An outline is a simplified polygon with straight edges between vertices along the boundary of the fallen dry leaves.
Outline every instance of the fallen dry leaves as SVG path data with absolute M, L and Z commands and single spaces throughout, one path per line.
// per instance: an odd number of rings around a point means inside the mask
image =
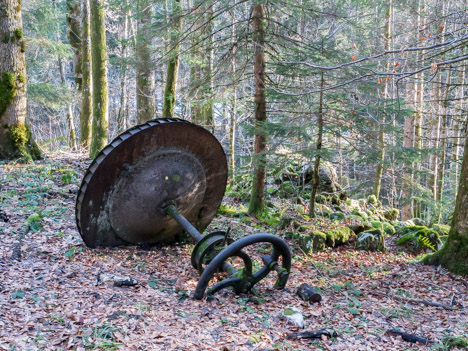
M 190 296 L 197 283 L 198 274 L 189 262 L 192 245 L 163 246 L 146 249 L 135 247 L 89 249 L 85 247 L 76 229 L 74 218 L 75 193 L 86 164 L 78 159 L 53 158 L 33 165 L 4 164 L 0 168 L 0 350 L 85 350 L 90 349 L 169 350 L 424 350 L 426 346 L 405 342 L 400 338 L 386 335 L 384 331 L 394 328 L 439 342 L 447 335 L 463 335 L 468 328 L 467 289 L 462 281 L 453 279 L 446 271 L 410 262 L 413 257 L 392 246 L 389 253 L 373 253 L 357 251 L 349 246 L 305 256 L 299 249 L 293 247 L 294 259 L 292 274 L 285 290 L 271 289 L 271 279 L 257 284 L 257 294 L 237 296 L 228 290 L 218 293 L 212 300 L 195 301 Z M 303 312 L 306 323 L 305 330 L 332 328 L 341 336 L 334 338 L 287 340 L 287 334 L 300 331 L 279 317 L 287 306 L 296 306 Z M 321 289 L 323 298 L 320 304 L 308 305 L 295 296 L 295 287 L 304 282 Z M 38 212 L 43 219 L 31 225 L 35 228 L 26 234 L 21 245 L 21 260 L 12 260 L 11 253 L 28 218 Z M 130 287 L 114 287 L 111 281 L 98 281 L 101 274 L 128 276 L 138 280 L 138 285 Z M 453 310 L 411 303 L 404 299 L 425 300 L 454 305 Z M 232 224 L 238 236 L 255 232 L 253 226 Z M 231 219 L 219 216 L 210 227 L 226 226 Z

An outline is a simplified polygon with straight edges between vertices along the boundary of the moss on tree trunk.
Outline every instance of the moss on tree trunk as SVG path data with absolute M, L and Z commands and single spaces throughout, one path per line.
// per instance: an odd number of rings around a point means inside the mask
M 465 141 L 465 149 L 462 164 L 459 184 L 452 224 L 447 241 L 443 248 L 434 254 L 429 255 L 424 258 L 423 263 L 434 265 L 441 265 L 454 273 L 462 275 L 468 275 L 468 134 Z
M 164 91 L 164 96 L 162 116 L 165 118 L 170 118 L 174 117 L 174 110 L 176 98 L 176 94 L 178 70 L 180 55 L 180 49 L 179 36 L 182 25 L 181 8 L 180 0 L 174 0 L 173 5 L 174 28 L 171 34 L 171 40 L 172 54 L 167 66 L 166 83 Z
M 103 4 L 103 0 L 91 0 L 91 47 L 92 60 L 93 104 L 93 114 L 92 131 L 90 157 L 94 158 L 107 143 L 108 123 L 108 101 L 107 66 L 107 52 L 105 28 L 105 14 Z
M 24 157 L 28 159 L 35 159 L 40 158 L 41 153 L 36 143 L 33 141 L 31 133 L 26 123 L 27 111 L 26 76 L 25 47 L 23 35 L 21 9 L 21 2 L 17 0 L 5 0 L 0 3 L 0 38 L 4 38 L 0 42 L 0 158 L 9 159 L 20 157 Z
M 81 50 L 82 58 L 81 62 L 82 64 L 82 78 L 81 82 L 82 88 L 82 97 L 80 117 L 81 146 L 87 148 L 90 146 L 91 134 L 92 112 L 92 85 L 91 76 L 92 62 L 91 49 L 90 26 L 90 11 L 89 0 L 82 0 L 81 16 L 82 20 Z

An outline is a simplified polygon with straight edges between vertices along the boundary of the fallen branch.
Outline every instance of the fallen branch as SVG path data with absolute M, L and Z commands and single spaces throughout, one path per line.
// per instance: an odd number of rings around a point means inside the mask
M 323 337 L 321 336 L 333 337 L 337 337 L 338 335 L 336 331 L 332 329 L 328 328 L 324 328 L 326 329 L 312 330 L 313 331 L 298 332 L 292 333 L 287 335 L 287 339 L 291 340 L 298 339 L 305 339 L 312 338 L 319 339 Z
M 22 242 L 27 233 L 31 230 L 31 228 L 28 224 L 28 226 L 26 226 L 18 237 L 18 239 L 16 243 L 13 247 L 11 257 L 9 257 L 13 260 L 21 261 L 21 248 Z
M 438 307 L 443 308 L 448 310 L 452 310 L 456 309 L 452 306 L 451 306 L 430 301 L 413 299 L 409 298 L 402 297 L 378 292 L 371 292 L 373 291 L 369 292 L 373 295 L 384 297 L 387 297 L 395 300 L 398 301 L 415 304 L 422 304 L 428 306 Z
M 393 336 L 401 336 L 403 340 L 413 343 L 421 343 L 425 345 L 431 344 L 435 344 L 435 342 L 431 340 L 424 337 L 419 337 L 415 335 L 406 333 L 398 330 L 399 329 L 391 329 L 386 331 L 386 334 Z

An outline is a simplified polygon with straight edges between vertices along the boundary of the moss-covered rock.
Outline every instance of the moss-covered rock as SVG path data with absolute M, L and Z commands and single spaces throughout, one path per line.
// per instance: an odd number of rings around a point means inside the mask
M 420 226 L 426 226 L 426 224 L 422 219 L 418 218 L 412 218 L 411 221 L 415 224 L 413 225 Z
M 396 221 L 399 215 L 399 210 L 394 208 L 390 208 L 383 211 L 383 216 L 386 220 L 391 221 Z
M 305 235 L 300 235 L 298 238 L 299 244 L 302 250 L 308 254 L 312 252 L 321 251 L 325 250 L 327 237 L 325 233 L 318 231 L 313 231 Z
M 295 218 L 288 215 L 283 215 L 280 220 L 279 225 L 278 223 L 277 229 L 282 230 L 288 228 L 292 223 L 295 219 Z
M 331 198 L 331 203 L 335 205 L 339 205 L 341 204 L 341 200 L 339 196 L 336 194 L 334 194 Z
M 383 229 L 386 234 L 392 236 L 396 234 L 396 229 L 391 224 L 386 222 L 382 222 L 383 226 Z
M 432 251 L 436 251 L 441 248 L 442 244 L 439 234 L 435 231 L 424 226 L 408 226 L 401 228 L 397 233 L 401 236 L 397 239 L 396 244 L 404 246 L 411 250 L 413 252 L 418 252 L 430 250 Z
M 386 222 L 374 221 L 369 222 L 371 223 L 372 227 L 376 229 L 380 229 L 384 231 L 387 235 L 394 235 L 396 232 L 395 228 L 390 224 Z
M 280 198 L 287 198 L 296 193 L 296 189 L 297 190 L 293 183 L 289 181 L 286 181 L 282 183 L 277 193 Z
M 367 230 L 372 229 L 372 225 L 370 223 L 357 219 L 349 218 L 348 216 L 348 218 L 350 222 L 348 225 L 349 228 L 356 234 L 358 234 L 362 232 Z
M 334 212 L 329 215 L 329 218 L 332 220 L 343 220 L 345 219 L 345 215 L 341 212 Z
M 365 221 L 369 218 L 368 217 L 367 213 L 360 210 L 356 208 L 352 210 L 351 214 L 358 216 Z
M 367 198 L 367 203 L 372 204 L 377 204 L 377 199 L 375 195 L 369 195 Z
M 325 232 L 326 238 L 326 242 L 327 246 L 333 247 L 347 243 L 354 234 L 354 232 L 348 227 L 342 227 L 335 229 L 329 230 Z
M 450 226 L 449 225 L 439 224 L 434 224 L 432 227 L 433 230 L 437 231 L 440 236 L 444 236 L 448 235 L 450 230 Z
M 315 198 L 315 202 L 321 204 L 325 204 L 326 202 L 326 197 L 324 195 L 320 194 L 317 194 Z
M 359 234 L 356 244 L 357 249 L 372 251 L 378 251 L 385 252 L 386 250 L 383 229 L 376 228 L 369 230 L 365 231 Z

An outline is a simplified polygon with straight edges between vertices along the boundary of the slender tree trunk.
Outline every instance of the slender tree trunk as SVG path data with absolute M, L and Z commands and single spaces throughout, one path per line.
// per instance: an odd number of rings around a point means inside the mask
M 463 123 L 459 120 L 464 113 L 464 108 L 465 88 L 464 84 L 466 75 L 466 67 L 461 69 L 459 76 L 458 83 L 460 87 L 459 102 L 458 107 L 457 120 L 455 121 L 453 130 L 454 136 L 454 143 L 455 145 L 453 149 L 452 160 L 454 164 L 454 168 L 455 182 L 459 179 L 459 157 L 463 135 Z M 455 193 L 455 199 L 456 197 L 456 191 Z
M 440 139 L 440 154 L 438 172 L 438 180 L 436 200 L 441 201 L 443 197 L 443 192 L 445 172 L 445 167 L 447 147 L 447 134 L 448 110 L 448 98 L 450 87 L 451 72 L 448 70 L 447 74 L 441 109 L 440 110 L 442 114 L 441 118 L 442 122 Z M 439 215 L 440 217 L 440 210 Z
M 266 172 L 266 141 L 267 131 L 265 125 L 267 119 L 266 108 L 266 88 L 265 75 L 266 65 L 264 51 L 265 40 L 264 23 L 264 10 L 262 4 L 252 4 L 253 39 L 254 51 L 254 77 L 255 95 L 254 99 L 255 107 L 255 148 L 253 158 L 253 176 L 251 196 L 249 205 L 248 212 L 257 216 L 263 211 L 264 205 L 264 188 Z
M 151 58 L 152 40 L 153 36 L 151 26 L 151 21 L 153 14 L 152 1 L 146 0 L 138 0 L 138 9 L 141 16 L 138 22 L 137 28 L 136 47 L 137 62 L 136 69 L 136 86 L 137 108 L 137 120 L 139 124 L 144 123 L 154 118 L 155 114 L 155 69 Z
M 402 196 L 401 219 L 404 221 L 412 218 L 413 211 L 412 206 L 412 193 L 413 173 L 412 169 L 413 169 L 412 163 L 408 163 L 404 165 L 404 173 L 402 181 Z M 404 148 L 409 149 L 414 148 L 414 116 L 415 115 L 411 114 L 405 117 L 404 132 Z M 415 85 L 411 83 L 408 93 L 408 96 L 413 90 L 414 92 Z
M 165 118 L 170 118 L 174 117 L 174 112 L 176 96 L 178 69 L 180 57 L 180 49 L 179 34 L 182 28 L 181 7 L 180 0 L 173 0 L 173 17 L 174 25 L 171 32 L 171 45 L 172 49 L 170 55 L 170 59 L 167 66 L 165 90 L 164 91 L 164 96 L 162 116 Z
M 462 275 L 468 275 L 468 133 L 465 139 L 465 149 L 461 169 L 460 178 L 452 224 L 447 241 L 443 248 L 434 254 L 426 256 L 424 260 L 425 264 L 441 265 L 454 273 Z
M 229 148 L 230 170 L 231 181 L 234 181 L 235 176 L 236 172 L 236 163 L 235 159 L 236 155 L 235 144 L 236 139 L 237 115 L 237 91 L 236 72 L 236 66 L 235 57 L 236 51 L 235 47 L 236 39 L 236 31 L 235 20 L 234 15 L 232 19 L 233 22 L 232 27 L 231 44 L 233 49 L 231 59 L 231 79 L 232 89 L 230 122 L 229 137 Z
M 309 213 L 310 217 L 315 217 L 315 199 L 318 191 L 320 178 L 319 179 L 319 175 L 321 156 L 323 137 L 323 127 L 324 123 L 323 114 L 323 104 L 324 84 L 325 86 L 324 78 L 324 74 L 322 70 L 321 74 L 319 102 L 318 113 L 318 133 L 316 147 L 316 153 L 314 167 L 313 180 L 311 196 L 309 206 Z
M 21 1 L 15 0 L 2 0 L 0 4 L 0 45 L 0 158 L 8 158 L 23 157 L 35 159 L 39 158 L 41 154 L 37 145 L 33 140 L 29 129 L 26 122 L 27 112 L 26 78 L 25 45 L 23 34 L 21 7 Z
M 108 96 L 107 73 L 107 52 L 105 26 L 105 17 L 104 4 L 103 0 L 91 0 L 91 24 L 90 28 L 91 32 L 92 73 L 93 89 L 93 117 L 90 156 L 92 158 L 96 157 L 99 152 L 107 144 L 108 124 Z
M 70 147 L 73 151 L 77 150 L 76 133 L 74 124 L 73 105 L 70 101 L 67 105 L 67 120 L 69 129 L 68 138 L 68 143 Z M 66 87 L 67 91 L 68 89 L 67 82 L 66 82 L 62 58 L 59 58 L 58 62 L 59 66 L 59 69 L 61 80 L 62 85 Z
M 128 40 L 129 38 L 128 33 L 129 17 L 128 10 L 125 10 L 124 14 L 123 29 L 121 41 L 122 41 L 121 48 L 121 59 L 122 63 L 121 70 L 121 87 L 120 106 L 117 118 L 117 124 L 118 132 L 122 132 L 128 128 L 128 105 L 127 82 L 127 70 L 128 62 L 127 64 L 128 54 Z M 128 6 L 128 2 L 126 1 L 124 2 L 126 8 Z
M 80 24 L 80 0 L 67 0 L 67 34 L 69 41 L 74 53 L 73 65 L 74 73 L 74 78 L 76 86 L 79 91 L 81 90 L 82 82 L 82 61 L 81 46 L 82 48 L 81 39 L 81 32 L 82 32 Z
M 382 181 L 382 177 L 384 168 L 385 154 L 385 135 L 386 113 L 387 113 L 386 109 L 388 94 L 388 84 L 387 80 L 385 80 L 381 98 L 383 102 L 382 120 L 382 124 L 379 131 L 378 138 L 378 142 L 379 150 L 374 180 L 374 184 L 373 193 L 376 197 L 378 199 L 380 195 Z M 385 47 L 384 45 L 386 51 L 390 50 L 391 44 L 391 23 L 392 3 L 390 0 L 386 13 L 386 20 L 384 37 L 385 41 Z M 389 71 L 390 65 L 390 61 L 387 64 L 387 71 Z
M 82 46 L 81 50 L 82 56 L 82 95 L 80 119 L 81 146 L 87 149 L 90 145 L 91 136 L 92 112 L 92 62 L 91 49 L 90 26 L 90 11 L 89 0 L 81 0 L 82 38 L 81 42 Z

